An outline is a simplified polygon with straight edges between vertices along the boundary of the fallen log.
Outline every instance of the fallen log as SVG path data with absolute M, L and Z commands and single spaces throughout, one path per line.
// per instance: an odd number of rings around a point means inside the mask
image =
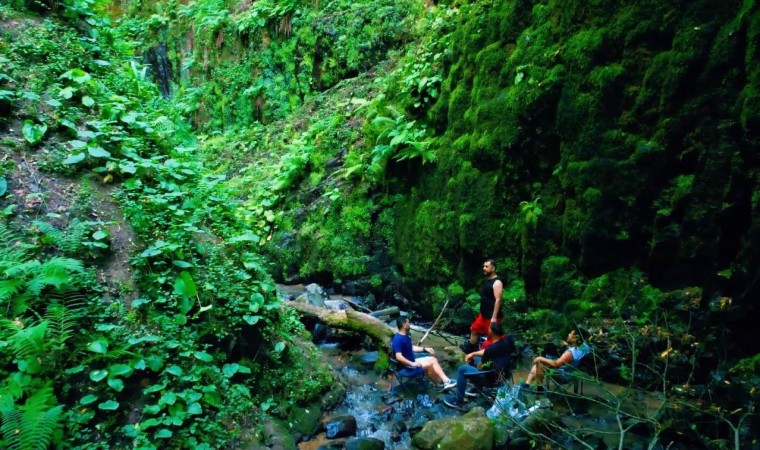
M 287 301 L 283 303 L 302 314 L 313 318 L 331 327 L 364 333 L 371 337 L 378 345 L 378 348 L 382 348 L 388 345 L 389 342 L 396 330 L 372 315 L 348 309 L 344 310 L 332 310 L 315 306 L 310 304 L 291 301 Z
M 370 313 L 370 315 L 379 318 L 399 316 L 400 312 L 399 308 L 394 306 L 395 307 L 391 307 L 375 311 Z

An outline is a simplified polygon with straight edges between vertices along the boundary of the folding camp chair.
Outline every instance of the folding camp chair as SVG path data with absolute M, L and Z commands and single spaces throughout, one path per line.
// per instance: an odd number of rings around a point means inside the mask
M 398 381 L 397 385 L 408 391 L 407 382 L 417 382 L 421 385 L 425 385 L 428 379 L 423 368 L 419 367 L 413 367 L 405 366 L 396 359 L 390 344 L 387 348 L 389 360 L 390 383 L 389 386 L 388 391 L 393 391 L 397 380 Z M 424 351 L 423 353 L 415 353 L 415 358 L 429 355 Z

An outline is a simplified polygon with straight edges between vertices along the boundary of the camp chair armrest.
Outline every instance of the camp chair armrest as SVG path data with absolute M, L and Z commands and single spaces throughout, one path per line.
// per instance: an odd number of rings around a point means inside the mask
M 472 378 L 479 377 L 484 375 L 488 375 L 495 374 L 498 372 L 495 370 L 485 370 L 483 371 L 474 372 L 470 373 L 466 373 L 464 374 L 465 378 Z

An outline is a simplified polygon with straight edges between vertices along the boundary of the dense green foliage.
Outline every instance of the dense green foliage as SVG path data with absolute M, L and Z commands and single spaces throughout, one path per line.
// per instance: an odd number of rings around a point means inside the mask
M 301 325 L 274 297 L 274 280 L 316 279 L 340 286 L 356 285 L 385 301 L 411 296 L 414 310 L 431 313 L 449 299 L 462 300 L 456 316 L 465 324 L 476 305 L 481 260 L 494 257 L 504 278 L 508 322 L 531 338 L 581 322 L 610 336 L 604 362 L 609 379 L 715 401 L 720 414 L 747 406 L 735 397 L 757 400 L 758 345 L 751 320 L 757 310 L 760 183 L 756 150 L 760 137 L 760 8 L 755 0 L 654 2 L 525 0 L 329 2 L 199 0 L 119 3 L 113 27 L 94 0 L 16 1 L 0 6 L 0 19 L 13 26 L 0 37 L 0 121 L 8 154 L 0 168 L 3 227 L 0 296 L 8 305 L 2 324 L 1 443 L 14 449 L 65 441 L 87 447 L 221 446 L 239 438 L 245 426 L 268 411 L 285 418 L 293 406 L 313 398 L 331 379 L 318 370 L 306 377 L 310 358 L 292 345 Z M 130 262 L 135 276 L 115 293 L 96 278 L 111 252 L 112 224 L 93 216 L 86 188 L 69 215 L 47 209 L 45 193 L 24 188 L 16 167 L 32 155 L 50 176 L 90 177 L 93 183 L 117 184 L 114 194 L 140 245 Z M 729 379 L 742 393 L 723 396 Z
M 0 39 L 5 104 L 22 123 L 20 140 L 4 137 L 4 152 L 3 189 L 5 215 L 12 220 L 1 227 L 0 293 L 3 303 L 0 376 L 1 447 L 22 449 L 47 448 L 52 443 L 79 448 L 159 448 L 170 442 L 176 447 L 217 448 L 261 431 L 251 425 L 275 404 L 273 398 L 288 399 L 279 406 L 285 415 L 289 407 L 311 399 L 332 380 L 317 367 L 309 367 L 309 378 L 302 375 L 311 356 L 293 345 L 302 327 L 292 312 L 281 310 L 272 282 L 257 251 L 262 232 L 239 218 L 239 190 L 228 185 L 222 175 L 211 173 L 199 160 L 194 141 L 175 108 L 163 101 L 141 66 L 129 58 L 130 48 L 114 28 L 85 4 L 62 4 L 61 15 L 86 22 L 27 19 L 3 8 L 3 19 L 18 26 Z M 120 182 L 115 196 L 143 248 L 131 257 L 134 274 L 114 293 L 101 271 L 109 256 L 112 224 L 95 220 L 94 193 L 84 188 L 68 208 L 52 208 L 61 192 L 35 192 L 34 179 L 13 170 L 16 164 L 25 165 L 30 156 L 54 178 L 69 175 L 98 177 L 96 183 Z M 17 122 L 3 124 L 11 132 Z

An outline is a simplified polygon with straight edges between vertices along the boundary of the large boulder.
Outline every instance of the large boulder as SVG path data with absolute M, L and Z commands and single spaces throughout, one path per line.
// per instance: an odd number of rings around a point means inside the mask
M 486 417 L 484 408 L 477 407 L 461 417 L 436 420 L 428 422 L 419 433 L 412 438 L 412 444 L 414 448 L 422 450 L 444 449 L 471 450 L 492 450 L 494 440 L 494 429 L 490 420 Z
M 381 440 L 373 438 L 361 437 L 363 438 L 351 438 L 346 441 L 345 446 L 345 450 L 384 450 L 386 444 Z
M 355 436 L 357 427 L 356 420 L 353 416 L 346 415 L 333 418 L 325 422 L 326 437 L 329 439 L 333 439 L 342 437 Z

